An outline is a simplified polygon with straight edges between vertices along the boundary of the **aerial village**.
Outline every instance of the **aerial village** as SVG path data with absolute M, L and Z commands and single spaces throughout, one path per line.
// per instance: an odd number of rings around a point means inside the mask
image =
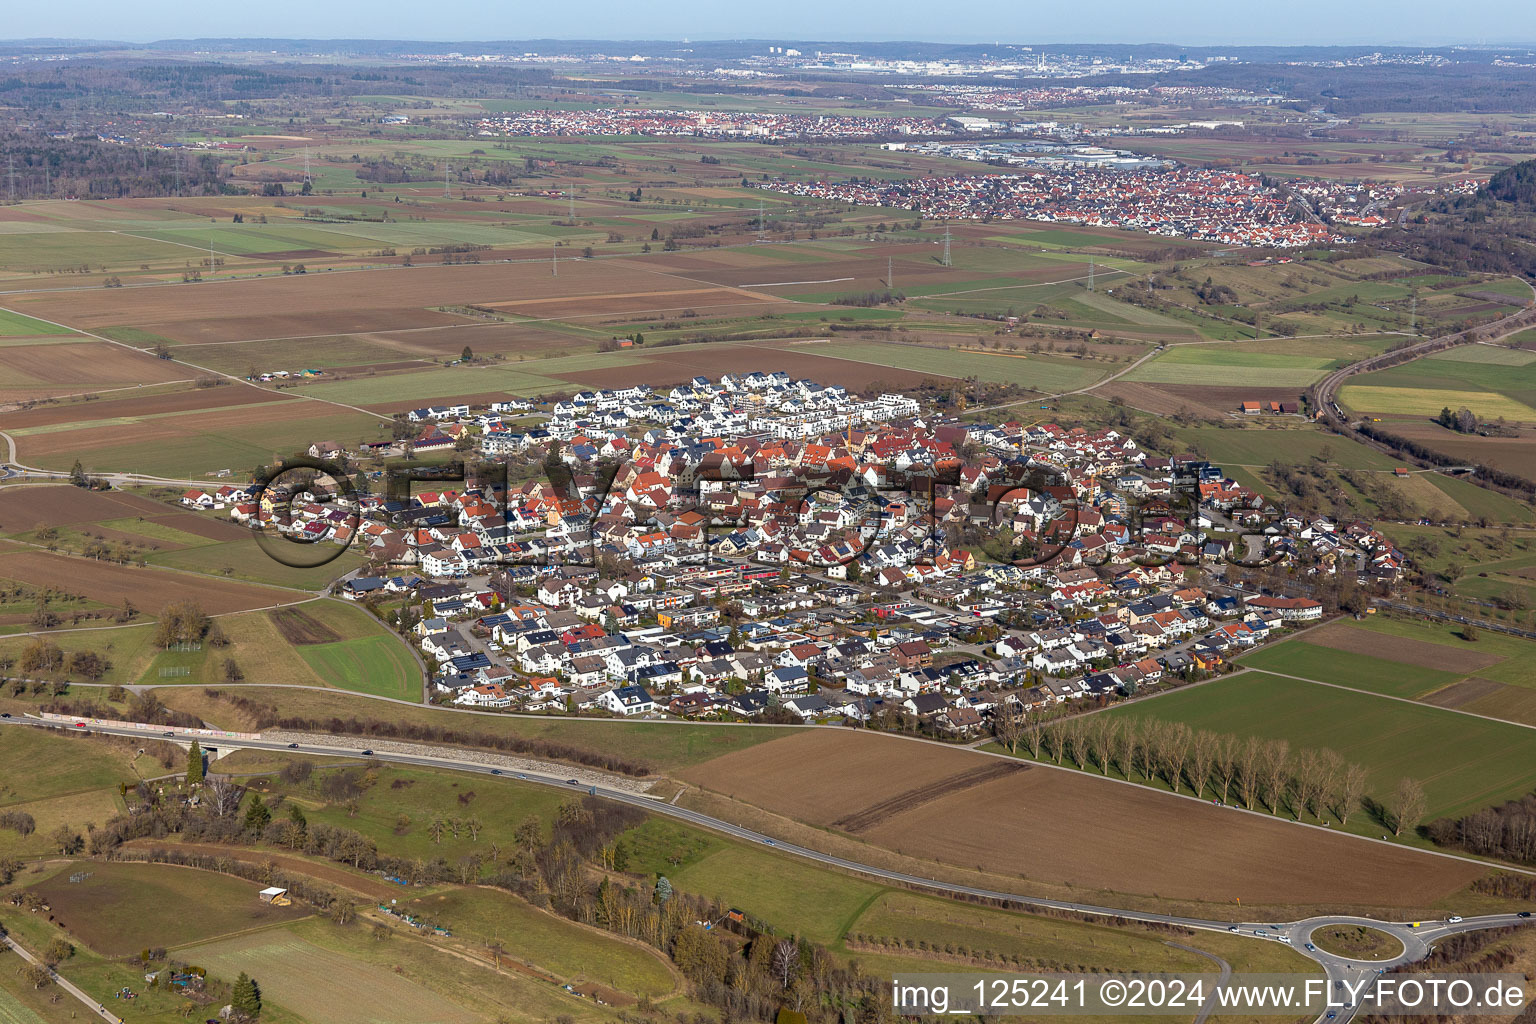
M 1037 155 L 1000 149 L 998 143 L 974 157 L 1029 165 L 1018 173 L 915 178 L 896 182 L 868 179 L 814 182 L 777 180 L 749 183 L 754 187 L 781 194 L 908 210 L 926 218 L 953 220 L 1027 220 L 1135 230 L 1158 236 L 1249 247 L 1286 248 L 1351 242 L 1343 228 L 1379 226 L 1386 222 L 1380 211 L 1402 197 L 1403 185 L 1327 179 L 1267 184 L 1259 177 L 1238 171 L 1181 167 L 1118 155 L 1117 151 L 1077 148 Z M 1459 181 L 1442 189 L 1448 194 L 1464 194 L 1468 186 Z M 944 146 L 944 155 L 967 155 Z
M 429 699 L 461 706 L 531 712 L 865 723 L 905 722 L 936 735 L 967 736 L 985 729 L 996 707 L 1047 709 L 1070 701 L 1116 701 L 1222 672 L 1232 655 L 1341 608 L 1359 613 L 1404 570 L 1404 557 L 1369 523 L 1296 517 L 1194 456 L 1155 456 L 1119 430 L 956 419 L 903 394 L 862 395 L 780 373 L 751 372 L 657 390 L 646 387 L 584 392 L 540 408 L 522 400 L 422 408 L 409 413 L 414 435 L 365 454 L 317 441 L 308 454 L 321 459 L 459 451 L 487 463 L 441 484 L 428 460 L 409 489 L 346 500 L 324 473 L 307 472 L 259 486 L 187 491 L 182 504 L 262 530 L 357 550 L 367 561 L 335 583 L 335 592 L 368 605 L 408 637 L 433 671 Z

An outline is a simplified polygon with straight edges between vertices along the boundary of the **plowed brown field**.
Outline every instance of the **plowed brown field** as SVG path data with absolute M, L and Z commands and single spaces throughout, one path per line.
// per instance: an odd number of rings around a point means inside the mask
M 8 346 L 0 360 L 0 400 L 47 397 L 97 388 L 182 380 L 196 376 L 195 370 L 104 342 L 85 341 Z
M 1485 872 L 1477 866 L 1334 834 L 1048 766 L 996 774 L 976 773 L 999 762 L 985 754 L 864 732 L 814 729 L 724 755 L 683 772 L 683 778 L 699 786 L 816 826 L 835 829 L 852 821 L 860 839 L 913 857 L 1082 888 L 1151 894 L 1171 899 L 1277 904 L 1423 905 L 1441 899 Z M 864 811 L 883 807 L 880 821 L 867 821 Z
M 257 388 L 246 386 L 227 386 L 212 388 L 199 388 L 126 398 L 106 398 L 88 403 L 50 404 L 5 415 L 5 429 L 17 429 L 77 422 L 89 419 L 113 419 L 209 409 L 227 409 L 231 407 L 294 399 Z
M 116 491 L 88 491 L 65 484 L 10 487 L 0 490 L 0 531 L 13 532 L 32 529 L 38 523 L 61 525 L 77 523 L 93 523 L 133 516 L 161 516 L 174 511 L 171 507 L 134 494 Z
M 61 587 L 109 607 L 121 605 L 125 600 L 152 613 L 175 600 L 190 599 L 196 601 L 206 613 L 217 614 L 288 603 L 299 597 L 293 592 L 185 573 L 112 564 L 29 549 L 0 550 L 0 577 L 37 586 Z

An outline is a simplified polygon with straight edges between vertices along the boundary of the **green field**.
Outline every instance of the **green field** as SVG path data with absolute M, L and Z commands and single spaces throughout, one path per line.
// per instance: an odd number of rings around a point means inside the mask
M 136 683 L 156 651 L 153 645 L 155 629 L 153 624 L 146 623 L 125 628 L 90 629 L 74 629 L 52 632 L 48 639 L 66 653 L 93 651 L 107 659 L 109 666 L 100 683 Z M 0 651 L 18 658 L 32 642 L 32 638 L 0 638 Z
M 69 328 L 43 321 L 6 309 L 0 309 L 0 337 L 18 337 L 71 335 L 75 333 Z
M 1476 670 L 1477 676 L 1536 690 L 1536 642 L 1509 635 L 1485 631 L 1474 646 L 1458 636 L 1460 625 L 1422 620 L 1409 620 L 1379 616 L 1373 616 L 1353 626 L 1378 633 L 1434 643 L 1459 650 L 1475 650 L 1478 655 L 1498 655 L 1504 660 Z
M 131 765 L 133 750 L 126 744 L 119 746 L 101 739 L 71 736 L 51 730 L 27 728 L 0 728 L 0 762 L 14 767 L 26 766 L 25 772 L 7 772 L 0 776 L 0 806 L 110 788 L 122 780 L 135 778 Z
M 450 772 L 387 767 L 379 770 L 357 799 L 356 813 L 346 806 L 330 803 L 313 784 L 290 786 L 276 783 L 273 792 L 288 793 L 290 799 L 304 807 L 308 819 L 362 832 L 398 856 L 429 858 L 441 856 L 452 862 L 476 852 L 487 856 L 492 842 L 507 850 L 514 846 L 516 827 L 530 815 L 549 821 L 565 798 L 557 789 Z M 480 820 L 483 829 L 475 839 L 466 827 L 445 833 L 438 842 L 429 836 L 434 817 L 465 822 L 472 818 Z M 399 816 L 409 818 L 402 831 Z
M 507 956 L 537 964 L 562 978 L 594 981 L 630 993 L 655 997 L 668 995 L 675 986 L 661 954 L 566 920 L 548 911 L 542 911 L 512 895 L 488 888 L 456 888 L 447 892 L 400 900 L 400 909 L 418 915 L 428 915 L 445 923 L 456 936 L 483 944 L 499 939 Z
M 1426 819 L 1459 815 L 1529 793 L 1536 785 L 1536 730 L 1460 715 L 1454 712 L 1295 680 L 1255 671 L 1229 677 L 1111 710 L 1111 715 L 1182 722 L 1201 730 L 1289 741 L 1292 750 L 1330 748 L 1369 770 L 1368 791 L 1380 800 L 1390 796 L 1399 779 L 1412 776 L 1423 783 L 1430 802 Z M 1369 823 L 1358 817 L 1350 825 L 1369 829 Z
M 1536 353 L 1528 350 L 1476 344 L 1478 345 L 1463 345 L 1427 355 L 1425 359 L 1459 362 L 1493 364 L 1505 366 L 1522 367 L 1536 361 Z
M 1397 697 L 1415 698 L 1446 685 L 1462 677 L 1458 673 L 1388 661 L 1362 654 L 1315 645 L 1300 639 L 1289 639 L 1280 643 L 1266 646 L 1242 657 L 1242 665 Z
M 5 989 L 0 987 L 0 1024 L 47 1024 L 44 1020 L 25 1005 L 15 996 Z
M 885 887 L 811 865 L 806 862 L 739 844 L 716 840 L 710 850 L 668 877 L 684 890 L 718 898 L 786 932 L 795 932 L 816 943 L 836 943 Z
M 992 355 L 904 345 L 854 342 L 833 342 L 806 348 L 817 355 L 847 359 L 944 376 L 975 377 L 982 380 L 1013 384 L 1046 392 L 1073 390 L 1086 387 L 1112 371 L 1112 365 L 1047 356 L 1026 356 Z
M 478 1017 L 466 1007 L 452 1001 L 420 983 L 314 943 L 289 930 L 262 932 L 190 948 L 186 954 L 222 976 L 231 977 L 244 970 L 259 981 L 265 998 L 309 1019 L 335 1024 L 474 1024 Z
M 1330 463 L 1346 469 L 1390 470 L 1398 464 L 1383 454 L 1347 438 L 1329 435 L 1310 426 L 1276 428 L 1264 427 L 1240 428 L 1201 427 L 1175 429 L 1176 438 L 1185 446 L 1195 446 L 1214 463 L 1256 467 L 1266 466 L 1278 459 L 1293 464 L 1321 458 L 1326 453 Z
M 390 636 L 376 635 L 325 644 L 300 646 L 297 650 L 306 663 L 328 684 L 343 689 L 402 699 L 420 699 L 420 670 L 402 642 Z
M 68 470 L 78 456 L 90 472 L 117 470 L 185 480 L 226 469 L 236 473 L 249 473 L 252 467 L 271 463 L 275 453 L 280 457 L 303 451 L 317 438 L 335 439 L 345 444 L 378 438 L 387 425 L 373 416 L 313 404 L 283 421 L 209 427 L 207 413 L 185 413 L 170 417 L 181 430 L 174 440 L 143 441 L 120 444 L 93 434 L 78 441 L 79 446 L 29 457 L 31 464 Z M 103 432 L 122 424 L 103 424 Z M 18 444 L 25 457 L 25 445 Z
M 1438 473 L 1428 473 L 1423 477 L 1464 508 L 1472 518 L 1486 516 L 1491 522 L 1528 523 L 1536 518 L 1536 514 L 1529 506 L 1495 491 L 1480 486 L 1467 480 Z
M 1503 419 L 1525 422 L 1536 422 L 1536 409 L 1507 396 L 1491 392 L 1350 384 L 1340 390 L 1339 399 L 1342 404 L 1356 411 L 1394 415 L 1434 417 L 1444 408 L 1468 408 L 1481 419 Z
M 1139 382 L 1181 384 L 1201 383 L 1213 386 L 1290 387 L 1304 388 L 1322 378 L 1333 359 L 1321 356 L 1310 356 L 1251 351 L 1241 344 L 1226 345 L 1174 345 L 1127 375 L 1125 379 Z

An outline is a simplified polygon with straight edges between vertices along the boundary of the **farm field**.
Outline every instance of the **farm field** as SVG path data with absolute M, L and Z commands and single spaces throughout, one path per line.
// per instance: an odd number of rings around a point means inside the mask
M 905 345 L 836 341 L 813 347 L 817 353 L 876 365 L 946 376 L 974 376 L 982 380 L 1013 384 L 1046 392 L 1070 390 L 1086 387 L 1114 370 L 1111 365 L 1041 356 L 994 355 Z
M 300 906 L 278 907 L 261 902 L 256 895 L 260 887 L 245 880 L 196 869 L 169 865 L 122 862 L 79 861 L 31 887 L 50 902 L 55 917 L 84 944 L 105 956 L 126 956 L 147 947 L 167 947 L 200 941 L 234 932 L 277 924 L 307 916 L 311 911 Z M 90 873 L 80 882 L 68 881 L 72 873 Z M 188 906 L 197 906 L 197 914 L 186 914 Z
M 675 984 L 664 957 L 650 948 L 629 944 L 612 935 L 587 928 L 535 907 L 512 895 L 488 888 L 454 888 L 449 891 L 400 900 L 400 910 L 446 922 L 456 936 L 481 945 L 500 940 L 507 956 L 535 964 L 567 981 L 597 983 L 627 994 L 657 998 L 672 994 Z
M 1240 895 L 1245 903 L 1410 905 L 1433 902 L 1469 881 L 1478 869 L 1423 857 L 1410 851 L 1368 847 L 1351 840 L 1069 772 L 871 734 L 813 731 L 732 753 L 682 773 L 684 780 L 731 798 L 912 857 L 965 867 L 985 864 L 994 872 L 1099 891 L 1128 889 L 1169 899 L 1224 902 Z M 1123 870 L 1118 850 L 1152 844 L 1164 853 L 1129 877 Z M 1341 868 L 1323 878 L 1305 865 L 1333 857 Z M 955 822 L 986 813 L 988 829 L 956 828 Z M 1071 809 L 1094 805 L 1097 813 L 1085 817 Z M 820 768 L 833 760 L 841 767 L 834 776 Z M 891 744 L 906 744 L 894 760 Z
M 1347 438 L 1326 434 L 1309 426 L 1298 425 L 1293 427 L 1218 428 L 1213 427 L 1175 428 L 1175 435 L 1182 444 L 1196 447 L 1215 464 L 1260 467 L 1270 465 L 1282 450 L 1291 462 L 1321 458 L 1326 450 L 1330 462 L 1344 468 L 1372 470 L 1390 470 L 1399 464 L 1385 455 Z
M 359 797 L 355 816 L 344 806 L 328 801 L 314 786 L 274 783 L 273 792 L 287 793 L 290 800 L 303 807 L 308 819 L 360 831 L 400 856 L 431 858 L 440 855 L 454 860 L 485 849 L 493 841 L 508 849 L 514 845 L 516 828 L 530 814 L 546 821 L 551 820 L 565 796 L 547 787 L 473 777 L 449 771 L 388 767 L 379 770 L 379 782 L 366 788 Z M 483 829 L 477 839 L 462 828 L 434 842 L 428 832 L 433 818 L 480 819 Z M 316 779 L 325 779 L 325 773 L 346 769 L 330 769 L 321 761 Z M 410 819 L 403 831 L 397 831 L 402 813 Z
M 4 987 L 0 987 L 0 1024 L 49 1024 L 41 1016 Z
M 1422 781 L 1429 801 L 1425 820 L 1462 814 L 1528 793 L 1536 784 L 1536 732 L 1523 727 L 1460 715 L 1434 707 L 1398 701 L 1253 671 L 1134 703 L 1108 712 L 1115 716 L 1182 722 L 1196 729 L 1289 741 L 1292 750 L 1330 748 L 1369 770 L 1367 792 L 1379 799 L 1388 798 L 1400 778 L 1413 777 Z M 1358 816 L 1349 825 L 1369 830 L 1371 825 Z
M 1324 376 L 1333 359 L 1319 355 L 1297 355 L 1253 351 L 1246 345 L 1174 345 L 1125 376 L 1125 380 L 1153 383 L 1176 384 L 1201 383 L 1227 387 L 1236 386 L 1305 388 Z
M 1469 408 L 1480 418 L 1493 419 L 1501 418 L 1522 422 L 1536 422 L 1536 410 L 1521 401 L 1492 392 L 1358 384 L 1349 384 L 1340 389 L 1339 400 L 1345 407 L 1362 412 L 1398 415 L 1433 417 L 1444 408 Z
M 1241 665 L 1398 697 L 1415 698 L 1439 688 L 1494 660 L 1483 661 L 1480 652 L 1457 652 L 1404 638 L 1386 643 L 1377 635 L 1345 626 L 1308 632 L 1305 639 L 1288 639 L 1243 656 Z M 1426 654 L 1442 656 L 1424 659 Z
M 472 1024 L 484 1018 L 421 983 L 313 943 L 288 930 L 271 930 L 192 947 L 185 953 L 225 977 L 244 971 L 261 980 L 264 997 L 308 1019 L 345 1024 Z
M 348 444 L 377 439 L 388 427 L 380 417 L 320 403 L 263 402 L 212 410 L 190 410 L 119 420 L 83 420 L 72 423 L 23 428 L 14 432 L 19 459 L 30 465 L 68 470 L 78 458 L 88 472 L 119 471 L 140 473 L 172 479 L 206 479 L 209 484 L 217 483 L 219 471 L 248 475 L 253 467 L 307 449 L 316 439 L 333 439 Z
M 217 614 L 293 602 L 296 592 L 187 573 L 119 565 L 15 546 L 4 546 L 0 548 L 0 578 L 35 586 L 57 586 L 60 581 L 68 581 L 68 587 L 104 607 L 115 608 L 128 601 L 152 614 L 171 602 L 189 598 L 198 602 L 206 613 Z
M 94 651 L 109 663 L 100 683 L 178 686 L 288 684 L 323 687 L 420 700 L 421 672 L 404 645 L 364 612 L 337 604 L 334 640 L 311 645 L 293 645 L 264 610 L 219 615 L 215 621 L 229 642 L 222 647 L 206 642 L 194 650 L 162 650 L 155 644 L 155 625 L 145 622 L 125 627 L 76 628 L 50 632 L 46 638 L 67 653 Z M 33 637 L 0 637 L 0 654 L 17 659 L 33 642 Z M 311 602 L 284 611 L 311 610 L 333 602 Z M 239 666 L 240 678 L 231 680 L 225 667 L 229 660 Z
M 136 385 L 152 385 L 175 381 L 191 381 L 196 373 L 189 368 L 105 342 L 82 340 L 78 342 L 56 341 L 33 345 L 10 344 L 3 348 L 4 358 L 0 362 L 0 401 L 36 400 L 102 389 L 127 389 Z
M 134 750 L 127 744 L 118 745 L 97 737 L 77 737 L 42 729 L 0 728 L 0 757 L 9 765 L 27 765 L 26 780 L 11 774 L 0 780 L 0 806 L 110 788 L 122 779 L 134 777 L 131 766 Z
M 373 635 L 323 644 L 300 647 L 299 655 L 328 686 L 408 700 L 419 696 L 420 671 L 403 643 L 389 635 Z
M 0 309 L 0 338 L 11 338 L 68 335 L 73 333 L 69 328 L 46 322 L 4 309 Z
M 1519 427 L 1514 437 L 1485 437 L 1477 435 L 1464 435 L 1439 426 L 1425 417 L 1413 419 L 1390 419 L 1390 431 L 1410 439 L 1423 442 L 1433 449 L 1470 463 L 1479 463 L 1528 477 L 1536 475 L 1536 432 L 1525 426 Z M 1519 503 L 1505 501 L 1502 506 L 1516 505 L 1524 511 L 1516 518 L 1512 511 L 1492 518 L 1503 520 L 1529 517 L 1529 510 Z M 1497 499 L 1498 495 L 1463 481 L 1458 482 Z
M 1353 626 L 1358 629 L 1388 639 L 1379 645 L 1397 650 L 1404 640 L 1416 645 L 1429 644 L 1442 649 L 1444 658 L 1465 666 L 1467 674 L 1536 691 L 1536 643 L 1520 638 L 1486 631 L 1475 644 L 1470 644 L 1459 636 L 1460 627 L 1442 623 L 1410 621 L 1394 618 L 1373 617 Z

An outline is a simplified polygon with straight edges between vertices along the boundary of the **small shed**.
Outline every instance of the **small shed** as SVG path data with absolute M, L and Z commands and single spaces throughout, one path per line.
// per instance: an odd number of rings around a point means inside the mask
M 269 887 L 260 891 L 259 898 L 264 902 L 277 906 L 288 906 L 292 904 L 286 888 L 274 887 Z

